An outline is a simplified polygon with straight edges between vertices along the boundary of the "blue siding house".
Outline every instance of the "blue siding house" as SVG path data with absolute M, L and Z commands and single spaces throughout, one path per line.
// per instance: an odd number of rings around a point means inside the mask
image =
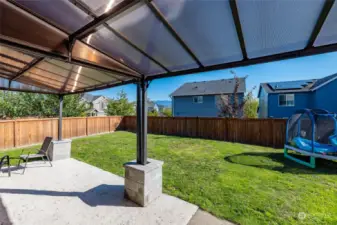
M 172 108 L 173 116 L 178 117 L 218 117 L 220 113 L 218 108 L 220 96 L 228 96 L 233 93 L 235 86 L 235 79 L 223 79 L 221 80 L 207 81 L 199 82 L 185 83 L 171 94 L 172 102 Z M 246 89 L 245 78 L 239 78 L 239 84 L 238 93 L 239 101 L 243 100 Z
M 295 81 L 281 82 L 263 83 L 260 85 L 258 97 L 259 99 L 259 118 L 287 118 L 296 111 L 303 108 L 322 109 L 337 113 L 337 74 L 334 74 L 320 79 L 316 79 Z

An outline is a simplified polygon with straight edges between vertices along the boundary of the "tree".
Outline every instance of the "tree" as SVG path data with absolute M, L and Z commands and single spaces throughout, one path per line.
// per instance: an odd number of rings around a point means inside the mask
M 66 95 L 64 98 L 64 105 L 63 116 L 68 117 L 76 117 L 80 116 L 81 117 L 86 116 L 86 113 L 89 109 L 85 103 L 81 101 L 81 96 L 77 94 L 78 95 L 73 94 L 75 95 Z
M 107 107 L 107 108 L 105 111 L 107 115 L 115 115 L 124 116 L 131 115 L 135 115 L 135 107 L 133 103 L 129 102 L 128 97 L 127 99 L 127 95 L 123 90 L 117 94 L 117 98 L 116 98 L 109 100 Z
M 54 117 L 58 115 L 59 102 L 58 97 L 59 96 L 53 95 L 40 94 L 24 93 L 20 93 L 22 100 L 23 98 L 24 109 L 25 113 L 24 111 L 25 116 L 38 117 Z
M 248 99 L 252 98 L 252 93 L 255 88 L 255 87 L 249 92 L 241 99 L 240 100 L 239 89 L 241 81 L 242 80 L 246 80 L 248 76 L 242 77 L 244 78 L 239 78 L 234 71 L 229 71 L 234 75 L 234 79 L 233 79 L 235 83 L 233 93 L 232 93 L 228 95 L 221 95 L 218 99 L 218 103 L 217 103 L 219 111 L 219 116 L 222 117 L 235 118 L 239 118 L 243 116 L 244 107 Z
M 150 111 L 148 112 L 148 116 L 159 116 L 159 112 L 155 110 Z
M 54 117 L 58 115 L 59 107 L 59 98 L 57 95 L 37 94 L 32 93 L 10 92 L 4 91 L 0 93 L 0 117 L 4 119 L 8 118 L 25 117 Z M 85 112 L 87 111 L 87 107 L 85 105 L 81 100 L 80 95 L 67 95 L 64 99 L 63 115 L 66 117 L 73 116 L 85 116 Z
M 25 110 L 26 105 L 22 97 L 22 96 L 17 93 L 13 92 L 4 91 L 0 92 L 0 114 L 2 119 L 18 117 L 22 117 L 27 115 L 27 110 Z
M 172 109 L 168 108 L 164 108 L 162 111 L 162 115 L 168 117 L 172 117 Z
M 257 112 L 259 104 L 259 101 L 256 99 L 252 97 L 249 97 L 246 102 L 245 106 L 244 107 L 244 116 L 247 118 L 257 118 L 258 116 Z

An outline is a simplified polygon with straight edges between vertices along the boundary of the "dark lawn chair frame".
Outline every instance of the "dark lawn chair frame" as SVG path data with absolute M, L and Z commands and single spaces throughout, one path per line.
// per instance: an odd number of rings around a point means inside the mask
M 37 153 L 31 154 L 30 152 L 27 154 L 23 154 L 24 150 L 22 150 L 19 160 L 18 164 L 17 166 L 19 167 L 22 160 L 23 162 L 24 160 L 25 164 L 22 174 L 24 174 L 27 166 L 28 161 L 31 159 L 40 159 L 46 163 L 45 157 L 48 161 L 51 167 L 53 166 L 50 159 L 48 155 L 49 148 L 51 144 L 53 138 L 51 137 L 46 137 L 40 149 L 40 150 L 37 151 Z
M 7 155 L 6 155 L 1 158 L 0 159 L 0 173 L 2 168 L 4 165 L 7 165 L 8 169 L 8 174 L 9 178 L 11 176 L 10 165 L 11 167 L 10 162 L 10 157 Z

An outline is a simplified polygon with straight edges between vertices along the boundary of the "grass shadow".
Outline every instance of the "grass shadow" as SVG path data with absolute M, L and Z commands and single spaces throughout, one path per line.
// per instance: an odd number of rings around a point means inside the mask
M 228 156 L 224 158 L 225 161 L 236 164 L 271 170 L 284 173 L 303 174 L 337 174 L 337 162 L 324 159 L 316 158 L 316 169 L 312 169 L 285 158 L 283 152 L 247 152 L 245 153 Z M 302 160 L 308 161 L 309 157 L 301 155 L 295 154 L 289 154 Z

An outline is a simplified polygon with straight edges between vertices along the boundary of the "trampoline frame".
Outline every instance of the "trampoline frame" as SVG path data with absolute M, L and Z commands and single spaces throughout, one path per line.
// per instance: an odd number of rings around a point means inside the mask
M 294 114 L 302 114 L 298 119 L 300 120 L 303 115 L 308 115 L 310 118 L 312 122 L 312 141 L 311 139 L 312 145 L 312 150 L 311 152 L 300 149 L 293 146 L 288 145 L 288 129 L 289 123 L 293 115 L 288 119 L 286 129 L 286 137 L 284 149 L 284 154 L 285 158 L 289 159 L 305 166 L 312 168 L 316 168 L 316 158 L 321 158 L 329 160 L 337 160 L 337 155 L 335 156 L 330 155 L 326 155 L 315 153 L 315 148 L 314 144 L 315 136 L 315 120 L 314 115 L 317 116 L 325 116 L 333 118 L 335 122 L 335 136 L 337 133 L 337 122 L 336 115 L 335 113 L 331 113 L 325 110 L 319 109 L 303 109 L 295 112 Z M 303 155 L 310 156 L 310 162 L 307 162 L 290 155 L 288 153 L 289 150 L 292 150 Z

